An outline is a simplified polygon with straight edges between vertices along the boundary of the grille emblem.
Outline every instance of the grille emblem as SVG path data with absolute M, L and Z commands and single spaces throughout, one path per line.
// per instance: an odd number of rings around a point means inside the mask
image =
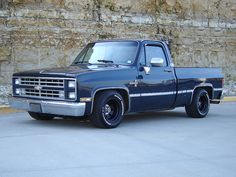
M 40 86 L 35 86 L 34 89 L 37 90 L 41 90 L 43 88 Z

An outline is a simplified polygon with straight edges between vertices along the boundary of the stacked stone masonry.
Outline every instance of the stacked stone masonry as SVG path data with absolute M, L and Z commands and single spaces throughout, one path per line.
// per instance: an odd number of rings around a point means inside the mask
M 222 67 L 225 76 L 226 94 L 235 94 L 236 90 L 235 86 L 236 80 L 236 0 L 0 0 L 0 103 L 7 103 L 6 95 L 11 92 L 11 79 L 12 73 L 25 70 L 49 67 L 57 67 L 69 65 L 86 43 L 100 39 L 125 39 L 129 38 L 154 39 L 166 39 L 169 43 L 176 66 L 193 66 Z

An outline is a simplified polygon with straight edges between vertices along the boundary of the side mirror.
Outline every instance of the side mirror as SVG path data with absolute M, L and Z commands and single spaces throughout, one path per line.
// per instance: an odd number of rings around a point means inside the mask
M 164 62 L 165 61 L 161 58 L 152 58 L 150 62 L 151 65 L 154 66 L 159 67 L 163 66 Z
M 148 75 L 150 74 L 150 69 L 152 69 L 148 66 L 145 66 L 144 69 L 145 74 Z

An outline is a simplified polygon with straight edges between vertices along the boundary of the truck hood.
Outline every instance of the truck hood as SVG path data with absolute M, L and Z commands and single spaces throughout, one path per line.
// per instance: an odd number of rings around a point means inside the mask
M 21 72 L 15 73 L 14 76 L 54 76 L 63 76 L 74 77 L 81 74 L 85 73 L 102 71 L 107 70 L 120 70 L 129 68 L 131 66 L 111 65 L 112 64 L 106 65 L 105 64 L 99 65 L 88 65 L 82 64 L 74 66 L 76 65 L 66 67 L 56 68 L 49 68 L 32 70 Z

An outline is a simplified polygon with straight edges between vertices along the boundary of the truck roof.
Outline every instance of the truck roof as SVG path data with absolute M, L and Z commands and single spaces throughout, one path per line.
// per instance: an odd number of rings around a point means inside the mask
M 94 43 L 101 42 L 140 42 L 138 43 L 145 42 L 156 42 L 167 43 L 165 41 L 159 40 L 154 40 L 140 39 L 111 39 L 107 40 L 100 40 L 94 41 Z

